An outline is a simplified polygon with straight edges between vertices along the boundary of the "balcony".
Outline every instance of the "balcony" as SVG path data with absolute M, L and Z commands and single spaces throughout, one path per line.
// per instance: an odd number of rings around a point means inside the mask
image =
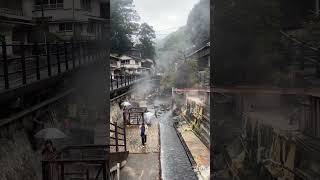
M 43 8 L 44 10 L 49 9 L 54 9 L 63 8 L 63 3 L 58 3 L 54 4 L 43 4 Z M 40 5 L 35 5 L 34 8 L 35 11 L 40 11 L 42 10 L 42 6 Z
M 10 15 L 19 16 L 23 16 L 23 14 L 22 10 L 13 9 L 5 8 L 0 8 L 0 16 L 6 16 Z

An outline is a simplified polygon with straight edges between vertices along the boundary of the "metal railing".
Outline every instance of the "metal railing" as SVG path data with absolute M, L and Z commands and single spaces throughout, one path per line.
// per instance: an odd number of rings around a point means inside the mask
M 89 64 L 98 60 L 100 60 L 107 56 L 107 49 L 101 48 L 104 46 L 100 46 L 94 41 L 85 41 L 79 42 L 71 41 L 73 42 L 53 43 L 45 43 L 47 44 L 40 43 L 26 44 L 22 43 L 18 44 L 6 44 L 6 42 L 2 42 L 0 56 L 0 91 L 8 90 L 38 81 L 62 74 L 63 73 L 71 71 L 81 66 Z M 13 55 L 9 54 L 9 49 L 15 49 L 19 52 Z
M 43 9 L 54 9 L 61 8 L 65 7 L 63 5 L 63 3 L 57 3 L 53 4 L 43 4 Z M 34 9 L 35 11 L 39 11 L 42 10 L 42 5 L 34 5 Z
M 110 78 L 111 82 L 110 83 L 110 89 L 111 91 L 117 89 L 124 87 L 126 87 L 133 84 L 142 79 L 142 77 L 137 75 L 114 75 L 112 76 L 111 74 Z
M 102 170 L 102 179 L 105 180 L 109 179 L 107 170 L 109 166 L 110 157 L 109 157 L 107 152 L 111 145 L 81 145 L 79 146 L 68 146 L 64 148 L 60 151 L 56 153 L 49 159 L 42 160 L 42 180 L 49 180 L 58 179 L 63 180 L 67 177 L 78 176 L 85 177 L 86 180 L 92 179 L 89 175 L 95 175 L 93 179 L 98 179 L 101 175 Z
M 1 16 L 6 15 L 10 15 L 23 16 L 23 14 L 22 10 L 14 9 L 4 8 L 0 8 L 0 14 Z
M 110 132 L 112 132 L 114 136 L 110 136 L 110 142 L 113 141 L 114 141 L 114 144 L 111 145 L 115 147 L 115 152 L 120 152 L 119 147 L 123 147 L 124 148 L 123 151 L 127 151 L 126 136 L 126 131 L 125 126 L 121 127 L 116 123 L 118 122 L 113 122 L 115 123 L 110 123 Z
M 288 34 L 283 31 L 280 31 L 280 33 L 286 42 L 287 43 L 286 45 L 288 50 L 287 54 L 291 61 L 292 60 L 297 61 L 299 64 L 299 68 L 300 70 L 304 70 L 306 66 L 306 62 L 307 62 L 315 66 L 316 70 L 316 73 L 314 74 L 316 77 L 320 77 L 320 51 L 318 47 L 313 47 L 313 46 L 294 37 Z

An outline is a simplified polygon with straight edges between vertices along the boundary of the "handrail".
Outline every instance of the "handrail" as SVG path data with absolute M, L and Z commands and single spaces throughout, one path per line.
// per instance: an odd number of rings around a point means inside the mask
M 281 30 L 280 33 L 289 39 L 297 43 L 309 48 L 310 49 L 315 51 L 319 51 L 319 48 L 316 48 L 309 45 L 307 43 L 297 39 L 288 34 Z
M 125 147 L 124 148 L 125 152 L 127 150 L 126 139 L 126 131 L 125 126 L 123 127 L 118 126 L 117 123 L 118 122 L 111 123 L 110 121 L 110 126 L 113 126 L 114 127 L 114 131 L 113 129 L 110 129 L 110 132 L 113 132 L 115 137 L 110 136 L 110 140 L 111 139 L 115 140 L 115 144 L 112 146 L 115 146 L 116 150 L 116 152 L 119 152 L 119 146 Z M 124 144 L 119 144 L 119 141 L 122 141 L 123 143 Z M 123 138 L 119 138 L 119 135 L 123 136 Z
M 0 70 L 0 77 L 4 77 L 0 81 L 0 90 L 6 90 L 19 87 L 22 85 L 29 84 L 39 80 L 71 71 L 81 66 L 90 64 L 96 61 L 103 60 L 105 56 L 107 56 L 106 49 L 99 45 L 99 41 L 69 41 L 71 42 L 55 43 L 40 43 L 26 44 L 22 43 L 13 45 L 2 41 L 1 47 L 2 53 L 0 56 L 1 69 Z M 18 52 L 13 51 L 16 46 L 18 51 Z M 36 77 L 36 79 L 29 77 L 31 76 Z M 12 53 L 16 56 L 12 57 Z
M 1 15 L 6 14 L 19 16 L 23 16 L 23 11 L 22 10 L 14 9 L 4 8 L 0 8 L 0 13 Z
M 316 72 L 312 74 L 314 76 L 315 74 L 318 78 L 320 75 L 320 56 L 319 58 L 320 52 L 320 48 L 318 47 L 314 47 L 306 42 L 304 42 L 288 34 L 281 30 L 280 32 L 287 40 L 292 41 L 297 44 L 298 44 L 300 49 L 298 50 L 300 51 L 299 56 L 300 69 L 303 70 L 304 70 L 305 66 L 305 62 L 307 61 L 314 64 L 316 69 Z M 310 49 L 312 51 L 311 54 L 310 53 Z M 296 48 L 294 47 L 288 47 L 291 48 Z M 316 59 L 312 58 L 315 57 L 316 57 Z M 288 44 L 291 45 L 293 44 Z M 308 53 L 309 53 L 309 54 L 305 54 Z M 290 57 L 290 54 L 289 55 Z

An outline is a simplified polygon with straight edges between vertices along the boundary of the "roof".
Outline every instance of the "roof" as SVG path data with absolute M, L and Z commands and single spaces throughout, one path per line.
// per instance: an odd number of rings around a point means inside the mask
M 136 60 L 142 61 L 141 60 L 143 59 L 141 58 L 136 56 L 128 55 L 130 57 Z
M 149 62 L 152 63 L 153 63 L 153 60 L 146 58 L 148 59 L 144 59 L 144 60 Z
M 203 46 L 197 50 L 193 52 L 186 56 L 189 57 L 193 55 L 206 48 L 210 47 L 210 42 L 207 42 L 209 43 L 205 43 L 207 44 Z
M 112 58 L 119 59 L 121 58 L 115 54 L 110 54 L 111 59 Z
M 134 59 L 132 57 L 125 55 L 123 55 L 118 58 L 121 60 L 127 60 Z

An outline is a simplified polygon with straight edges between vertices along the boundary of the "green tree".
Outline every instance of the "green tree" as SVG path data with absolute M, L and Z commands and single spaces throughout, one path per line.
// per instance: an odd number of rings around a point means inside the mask
M 154 31 L 152 26 L 151 26 L 146 23 L 142 23 L 140 26 L 138 36 L 138 38 L 140 42 L 136 47 L 142 50 L 142 55 L 145 59 L 146 58 L 154 59 L 155 53 L 154 39 L 156 38 L 155 31 Z
M 134 8 L 133 1 L 134 0 L 115 0 L 110 2 L 111 10 L 110 9 L 111 20 L 110 25 L 111 23 L 111 37 L 110 35 L 111 43 L 111 49 L 113 52 L 122 53 L 126 52 L 127 50 L 131 48 L 133 44 L 132 41 L 132 37 L 137 33 L 139 29 L 139 25 L 138 22 L 140 18 L 138 14 Z
M 180 64 L 178 68 L 177 67 L 177 72 L 175 77 L 174 79 L 174 83 L 175 87 L 180 88 L 188 88 L 193 87 L 197 85 L 197 78 L 198 66 L 197 61 L 193 60 L 189 60 Z

